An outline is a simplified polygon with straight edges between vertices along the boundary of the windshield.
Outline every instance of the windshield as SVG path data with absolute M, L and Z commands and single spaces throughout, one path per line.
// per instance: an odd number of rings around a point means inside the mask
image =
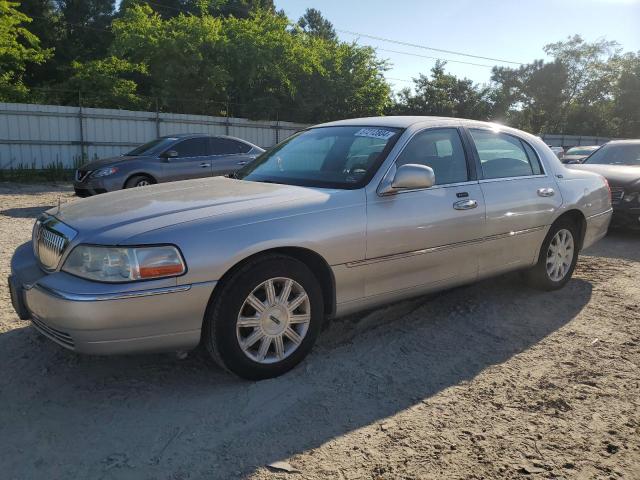
M 162 151 L 166 148 L 171 144 L 177 140 L 177 138 L 166 137 L 162 137 L 149 142 L 142 145 L 125 154 L 127 156 L 135 156 L 150 155 Z
M 304 131 L 290 138 L 263 154 L 255 161 L 236 173 L 235 178 L 247 180 L 316 187 L 353 189 L 362 187 L 370 180 L 402 132 L 399 128 L 338 126 L 336 127 L 320 127 Z
M 574 147 L 568 150 L 566 154 L 569 155 L 588 155 L 592 153 L 597 148 L 591 148 L 593 147 L 588 148 Z
M 640 143 L 635 143 L 631 144 L 608 144 L 602 147 L 586 159 L 584 163 L 589 164 L 607 164 L 630 165 L 640 166 Z

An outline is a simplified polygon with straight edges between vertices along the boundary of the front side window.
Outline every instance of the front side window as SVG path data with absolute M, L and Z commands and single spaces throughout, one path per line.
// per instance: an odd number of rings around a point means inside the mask
M 586 159 L 583 163 L 590 164 L 632 165 L 640 166 L 640 143 L 636 143 L 634 144 L 607 144 L 597 150 Z
M 363 187 L 376 172 L 386 155 L 402 133 L 402 129 L 387 127 L 338 126 L 334 127 L 320 127 L 306 130 L 291 137 L 272 149 L 264 153 L 256 160 L 235 174 L 236 178 L 247 180 L 317 187 L 354 189 Z
M 408 164 L 418 164 L 427 166 L 433 169 L 435 176 L 435 184 L 439 185 L 463 182 L 469 180 L 466 158 L 461 139 L 457 129 L 451 128 L 425 130 L 418 133 L 412 138 L 401 153 L 396 161 L 396 166 Z
M 149 155 L 163 151 L 169 145 L 176 141 L 176 138 L 166 137 L 162 137 L 157 139 L 156 139 L 137 147 L 131 151 L 125 154 L 128 156 L 138 156 Z
M 169 149 L 174 150 L 178 153 L 177 157 L 179 158 L 198 157 L 207 155 L 208 145 L 208 141 L 207 137 L 199 137 L 195 138 L 189 139 L 180 142 Z
M 479 157 L 484 178 L 489 179 L 536 175 L 542 174 L 542 170 L 536 154 L 530 146 L 515 136 L 486 130 L 469 129 Z

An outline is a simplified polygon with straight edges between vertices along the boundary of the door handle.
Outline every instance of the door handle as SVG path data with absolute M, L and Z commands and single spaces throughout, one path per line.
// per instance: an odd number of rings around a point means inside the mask
M 248 163 L 247 161 L 240 161 L 236 163 L 239 165 L 244 165 Z
M 554 189 L 549 187 L 545 187 L 547 188 L 540 188 L 537 190 L 537 194 L 542 197 L 549 197 L 554 195 L 555 193 Z
M 211 165 L 210 163 L 202 162 L 204 163 L 200 163 L 200 167 L 205 168 L 210 167 Z
M 478 206 L 478 202 L 476 200 L 468 199 L 467 200 L 463 200 L 456 202 L 453 204 L 453 208 L 457 210 L 464 210 L 473 209 L 477 207 Z

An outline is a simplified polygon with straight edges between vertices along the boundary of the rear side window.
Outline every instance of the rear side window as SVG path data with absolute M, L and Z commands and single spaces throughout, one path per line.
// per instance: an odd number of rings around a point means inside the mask
M 240 154 L 247 153 L 251 150 L 251 146 L 245 143 L 230 139 L 224 138 L 214 138 L 216 137 L 210 139 L 211 145 L 212 155 L 219 155 Z
M 425 130 L 415 135 L 409 142 L 396 161 L 397 166 L 408 164 L 419 164 L 431 167 L 435 175 L 435 183 L 439 185 L 463 182 L 468 180 L 467 162 L 461 139 L 457 129 L 451 128 Z
M 489 179 L 536 175 L 543 173 L 537 156 L 531 147 L 514 136 L 486 130 L 470 129 L 479 157 L 484 178 Z
M 170 150 L 175 150 L 178 154 L 178 158 L 187 157 L 194 157 L 203 156 L 207 155 L 207 137 L 198 137 L 196 138 L 188 139 L 180 142 L 173 146 Z

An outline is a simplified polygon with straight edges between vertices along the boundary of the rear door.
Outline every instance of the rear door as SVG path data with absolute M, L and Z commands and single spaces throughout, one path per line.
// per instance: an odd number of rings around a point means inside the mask
M 222 137 L 210 137 L 212 168 L 213 175 L 226 175 L 235 171 L 255 159 L 257 155 L 251 153 L 252 149 L 251 145 L 230 138 Z
M 394 292 L 427 289 L 433 286 L 454 284 L 474 279 L 477 275 L 478 263 L 478 250 L 484 230 L 485 208 L 482 193 L 475 174 L 473 160 L 467 153 L 460 130 L 456 128 L 432 128 L 417 132 L 408 142 L 387 174 L 391 175 L 400 166 L 406 164 L 420 164 L 428 166 L 434 170 L 436 183 L 433 187 L 399 192 L 393 195 L 381 196 L 374 191 L 367 200 L 367 236 L 365 296 L 373 296 Z
M 166 158 L 163 164 L 163 181 L 173 181 L 212 176 L 212 163 L 208 156 L 208 138 L 203 136 L 183 140 L 173 145 L 169 150 L 173 150 L 177 152 L 178 156 L 173 158 Z
M 474 146 L 474 151 L 480 178 L 480 184 L 486 205 L 487 218 L 482 253 L 480 257 L 480 275 L 492 274 L 532 264 L 535 260 L 546 232 L 546 228 L 553 220 L 555 211 L 562 205 L 562 199 L 553 175 L 546 173 L 536 152 L 525 140 L 513 135 L 489 129 L 474 128 L 468 130 Z

